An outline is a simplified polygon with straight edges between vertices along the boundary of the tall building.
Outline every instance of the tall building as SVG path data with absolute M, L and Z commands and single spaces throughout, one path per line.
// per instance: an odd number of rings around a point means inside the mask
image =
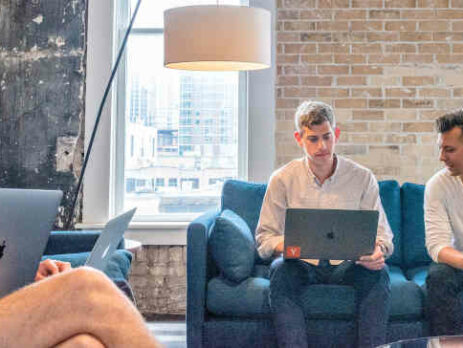
M 152 194 L 157 201 L 158 212 L 202 211 L 217 204 L 217 197 L 224 180 L 237 177 L 238 165 L 237 159 L 238 85 L 238 73 L 214 73 L 174 72 L 170 71 L 156 78 L 132 73 L 129 91 L 129 101 L 126 129 L 126 156 L 125 173 L 127 194 Z

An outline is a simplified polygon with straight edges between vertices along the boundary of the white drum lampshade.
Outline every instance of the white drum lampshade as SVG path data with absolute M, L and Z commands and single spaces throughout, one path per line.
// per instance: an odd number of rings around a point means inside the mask
M 271 16 L 269 11 L 258 8 L 208 5 L 204 6 L 191 6 L 174 8 L 164 11 L 164 65 L 168 68 L 186 70 L 223 71 L 254 70 L 268 68 L 271 64 Z

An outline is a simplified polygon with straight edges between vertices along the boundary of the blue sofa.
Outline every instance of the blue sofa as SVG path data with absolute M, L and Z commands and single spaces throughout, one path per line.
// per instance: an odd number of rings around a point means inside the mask
M 73 268 L 80 266 L 84 264 L 98 237 L 101 232 L 95 231 L 52 231 L 45 249 L 42 259 L 52 259 L 70 262 Z M 104 273 L 119 285 L 128 286 L 127 281 L 130 269 L 132 259 L 132 255 L 128 250 L 123 250 L 124 246 L 124 240 L 122 239 L 118 246 L 118 250 L 112 255 L 104 271 Z
M 266 185 L 233 180 L 228 180 L 223 187 L 220 211 L 209 212 L 199 217 L 189 225 L 187 235 L 187 342 L 189 347 L 276 347 L 276 340 L 268 302 L 269 281 L 268 276 L 269 265 L 258 257 L 252 240 L 258 220 Z M 431 261 L 425 249 L 423 208 L 424 186 L 408 183 L 401 186 L 395 181 L 383 181 L 379 183 L 381 199 L 394 235 L 395 252 L 387 261 L 390 271 L 392 300 L 388 328 L 388 341 L 425 336 L 428 331 L 424 307 L 426 291 L 424 285 L 428 266 Z M 307 320 L 307 329 L 311 347 L 356 347 L 356 317 L 355 292 L 351 286 L 314 285 L 308 287 L 303 295 Z M 250 246 L 254 248 L 256 256 L 249 261 L 233 250 L 245 250 L 245 255 Z M 237 216 L 235 230 L 226 224 L 227 214 Z M 237 242 L 233 234 L 237 227 L 245 231 Z

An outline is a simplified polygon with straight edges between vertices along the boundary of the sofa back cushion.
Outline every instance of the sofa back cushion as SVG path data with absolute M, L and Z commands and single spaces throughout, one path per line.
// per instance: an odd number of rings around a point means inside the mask
M 404 266 L 407 268 L 430 264 L 431 260 L 427 252 L 425 245 L 424 207 L 423 209 L 424 199 L 424 194 L 425 186 L 411 183 L 404 183 L 401 188 L 402 225 L 402 245 L 404 252 Z
M 224 277 L 235 282 L 240 282 L 250 276 L 254 266 L 255 254 L 256 250 L 254 238 L 246 222 L 239 216 L 231 210 L 226 209 L 217 217 L 209 238 L 209 247 L 213 258 Z
M 390 226 L 393 233 L 394 252 L 390 258 L 388 258 L 387 263 L 393 265 L 401 265 L 403 261 L 402 250 L 402 242 L 401 219 L 402 216 L 401 207 L 400 187 L 397 181 L 393 180 L 379 181 L 379 188 L 381 200 L 384 209 Z
M 228 209 L 234 212 L 242 218 L 248 225 L 254 239 L 254 237 L 260 214 L 261 207 L 267 186 L 266 184 L 255 183 L 236 180 L 227 180 L 224 184 L 222 190 L 222 197 L 221 206 L 222 210 Z M 258 254 L 257 249 L 255 249 L 255 260 L 258 264 L 267 263 L 267 261 L 262 260 Z
M 263 199 L 265 194 L 267 185 L 265 184 L 253 183 L 235 180 L 228 180 L 223 184 L 222 195 L 222 210 L 228 209 L 233 211 L 241 217 L 248 225 L 252 234 L 254 235 L 259 218 Z

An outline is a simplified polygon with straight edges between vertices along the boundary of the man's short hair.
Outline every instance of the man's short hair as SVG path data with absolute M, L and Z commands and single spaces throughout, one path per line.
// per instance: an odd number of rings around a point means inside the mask
M 304 127 L 310 128 L 314 125 L 319 125 L 327 121 L 333 129 L 336 123 L 335 120 L 334 112 L 331 106 L 325 103 L 317 101 L 304 101 L 297 109 L 295 115 L 295 125 L 298 132 L 301 133 Z
M 459 127 L 462 131 L 462 137 L 463 135 L 463 109 L 460 109 L 446 114 L 436 119 L 436 124 L 435 122 L 436 129 L 438 133 L 443 133 L 447 132 L 451 130 L 455 127 Z

